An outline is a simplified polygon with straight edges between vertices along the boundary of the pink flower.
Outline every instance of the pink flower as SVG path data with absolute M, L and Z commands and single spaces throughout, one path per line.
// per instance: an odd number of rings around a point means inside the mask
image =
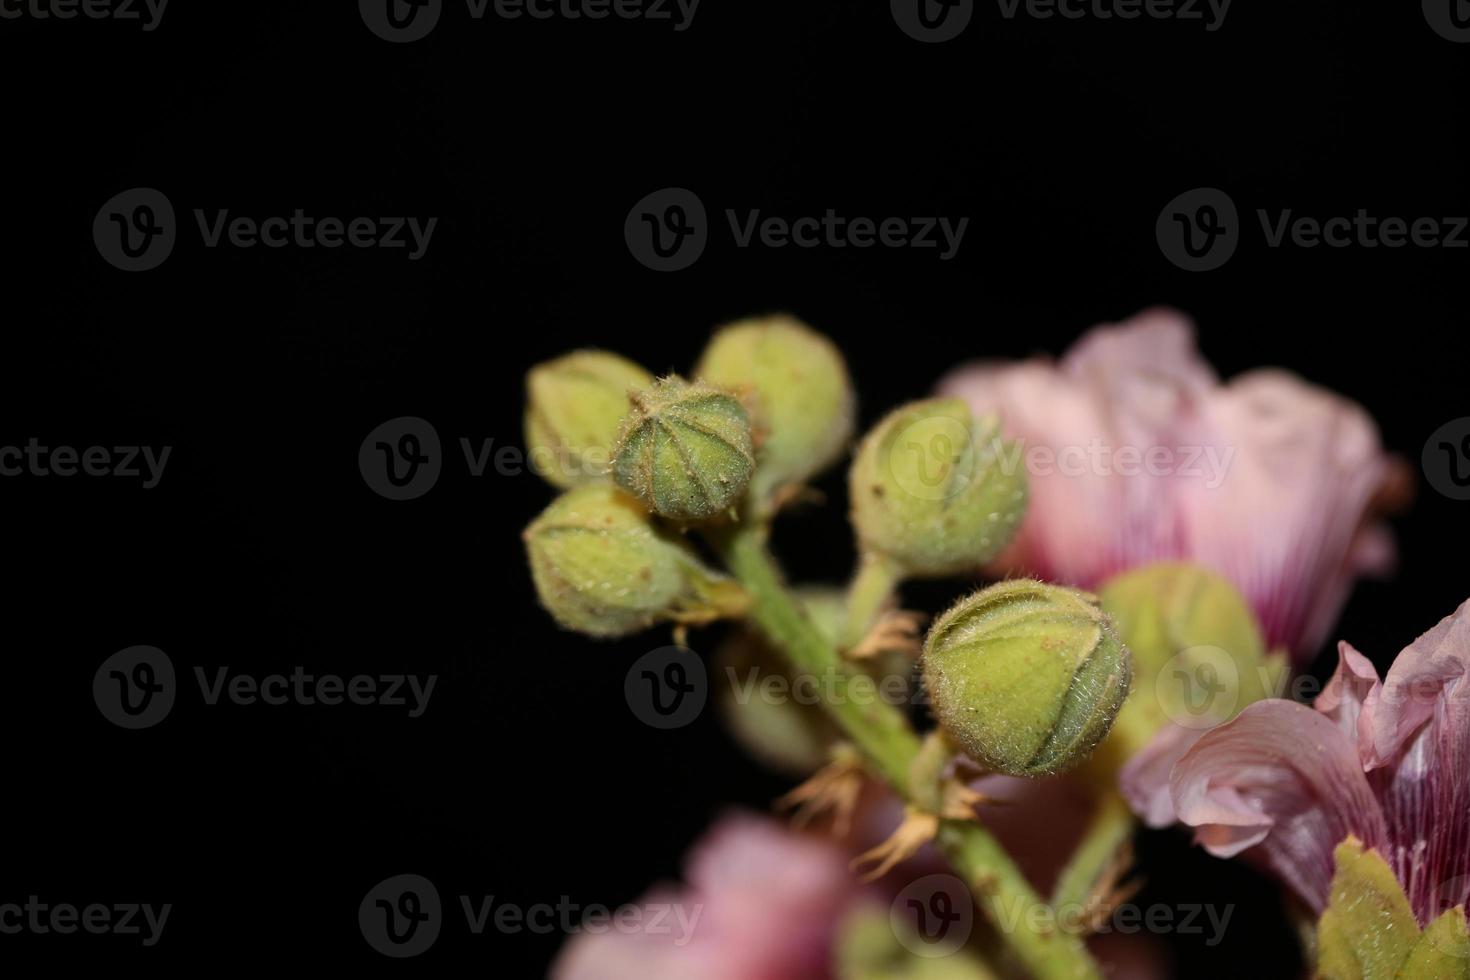
M 773 820 L 739 813 L 722 819 L 693 849 L 686 862 L 687 887 L 658 889 L 637 904 L 650 913 L 641 917 L 649 928 L 579 932 L 569 941 L 551 970 L 552 980 L 764 980 L 800 980 L 827 974 L 833 935 L 845 908 L 861 894 L 847 868 L 848 856 L 835 845 L 791 833 Z M 661 928 L 652 928 L 657 905 L 683 914 L 664 914 Z
M 1173 767 L 1169 787 L 1177 813 L 1210 852 L 1225 858 L 1250 849 L 1319 912 L 1329 896 L 1334 847 L 1351 833 L 1379 852 L 1394 870 L 1422 924 L 1470 897 L 1470 642 L 1470 601 L 1401 652 L 1382 683 L 1369 660 L 1345 642 L 1340 644 L 1339 668 L 1312 708 L 1284 700 L 1264 700 L 1247 707 L 1236 719 L 1209 732 Z
M 992 569 L 1093 588 L 1115 573 L 1157 560 L 1187 560 L 1214 569 L 1236 585 L 1256 612 L 1268 642 L 1309 658 L 1329 631 L 1356 575 L 1386 571 L 1394 554 L 1389 534 L 1371 521 L 1374 497 L 1389 486 L 1396 470 L 1382 450 L 1374 423 L 1358 405 L 1280 370 L 1254 370 L 1223 385 L 1196 351 L 1192 322 L 1176 311 L 1153 308 L 1123 323 L 1092 329 L 1057 364 L 1045 359 L 964 367 L 942 380 L 941 391 L 967 399 L 977 412 L 999 412 L 1007 437 L 1019 439 L 1031 489 L 1030 510 L 1014 541 Z

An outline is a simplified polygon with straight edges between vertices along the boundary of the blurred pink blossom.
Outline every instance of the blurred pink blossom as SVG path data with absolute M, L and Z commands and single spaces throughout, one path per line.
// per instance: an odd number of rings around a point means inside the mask
M 1360 406 L 1279 369 L 1254 370 L 1222 384 L 1196 349 L 1192 322 L 1176 311 L 1152 308 L 1120 324 L 1094 327 L 1058 363 L 1047 359 L 963 366 L 940 382 L 943 393 L 964 397 L 978 413 L 999 412 L 1006 437 L 1019 439 L 1031 489 L 1030 509 L 1016 538 L 990 571 L 1021 573 L 1091 589 L 1118 572 L 1157 560 L 1190 560 L 1220 572 L 1237 586 L 1256 612 L 1268 642 L 1308 659 L 1327 634 L 1356 577 L 1388 570 L 1395 550 L 1387 532 L 1374 521 L 1374 497 L 1399 484 L 1399 469 L 1383 452 L 1374 423 Z

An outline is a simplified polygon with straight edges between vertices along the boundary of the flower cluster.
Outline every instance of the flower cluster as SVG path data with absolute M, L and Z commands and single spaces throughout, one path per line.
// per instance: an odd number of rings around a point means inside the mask
M 741 816 L 725 821 L 689 864 L 688 884 L 654 891 L 704 910 L 703 926 L 676 946 L 660 935 L 578 934 L 559 958 L 554 977 L 942 978 L 1162 976 L 1155 949 L 1106 926 L 1131 895 L 1136 825 L 1189 824 L 1211 854 L 1248 857 L 1277 875 L 1318 919 L 1313 959 L 1320 977 L 1470 978 L 1470 940 L 1462 907 L 1470 895 L 1470 603 L 1406 648 L 1382 681 L 1369 660 L 1344 642 L 1337 672 L 1312 708 L 1280 697 L 1329 632 L 1357 576 L 1390 572 L 1395 550 L 1381 519 L 1404 495 L 1403 467 L 1385 453 L 1363 408 L 1280 370 L 1258 370 L 1222 384 L 1194 349 L 1192 325 L 1174 311 L 1157 310 L 1091 332 L 1060 360 L 966 366 L 942 379 L 935 397 L 893 408 L 858 440 L 852 375 L 834 343 L 788 315 L 747 320 L 718 329 L 690 374 L 659 378 L 611 352 L 579 351 L 535 367 L 527 374 L 527 448 L 570 463 L 547 476 L 561 493 L 524 533 L 539 600 L 562 627 L 595 637 L 623 637 L 667 622 L 682 645 L 689 629 L 727 620 L 735 625 L 714 661 L 730 681 L 717 700 L 734 738 L 761 761 L 805 780 L 781 801 L 792 826 Z M 847 489 L 857 562 L 846 587 L 788 583 L 770 549 L 775 517 L 805 498 L 804 484 L 851 451 Z M 926 614 L 900 608 L 904 583 L 916 578 L 998 578 L 962 596 L 923 633 Z M 934 956 L 931 918 L 948 923 L 957 903 L 977 924 Z M 749 696 L 762 676 L 779 682 L 761 690 L 818 692 L 811 698 Z M 915 890 L 942 877 L 955 889 L 918 901 Z

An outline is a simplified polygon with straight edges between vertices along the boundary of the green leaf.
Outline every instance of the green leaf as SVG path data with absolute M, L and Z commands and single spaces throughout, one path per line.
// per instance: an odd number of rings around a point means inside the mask
M 839 929 L 834 975 L 840 980 L 998 980 L 996 976 L 972 949 L 963 947 L 938 957 L 924 957 L 915 953 L 925 945 L 906 928 L 898 926 L 882 908 L 875 905 L 862 907 L 849 914 Z
M 1463 907 L 1455 907 L 1448 910 L 1426 928 L 1398 974 L 1398 980 L 1470 980 L 1470 936 Z
M 1365 848 L 1357 838 L 1349 836 L 1335 850 L 1336 871 L 1333 879 L 1329 903 L 1318 924 L 1318 977 L 1324 980 L 1396 980 L 1419 940 L 1419 929 L 1408 900 L 1388 864 L 1374 851 Z

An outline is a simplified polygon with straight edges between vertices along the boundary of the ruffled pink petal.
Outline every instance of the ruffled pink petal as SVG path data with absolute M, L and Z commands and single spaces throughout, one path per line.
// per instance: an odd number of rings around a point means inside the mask
M 1199 741 L 1205 731 L 1168 722 L 1159 729 L 1147 745 L 1130 758 L 1118 775 L 1121 791 L 1136 815 L 1147 825 L 1154 828 L 1162 828 L 1178 821 L 1170 788 L 1170 775 L 1175 764 Z
M 1437 723 L 1453 727 L 1461 734 L 1450 733 L 1455 738 L 1470 737 L 1470 667 L 1470 602 L 1466 602 L 1401 652 L 1390 669 L 1385 680 L 1373 733 L 1374 764 L 1382 764 L 1394 757 L 1413 734 L 1439 710 L 1443 715 Z
M 1229 857 L 1258 844 L 1261 858 L 1317 911 L 1325 905 L 1333 872 L 1333 850 L 1350 832 L 1381 851 L 1387 841 L 1384 817 L 1363 772 L 1354 745 L 1327 716 L 1294 702 L 1268 699 L 1248 706 L 1237 718 L 1206 733 L 1174 766 L 1170 782 L 1174 805 L 1181 821 L 1196 828 L 1196 840 L 1217 856 Z
M 1382 687 L 1377 671 L 1368 659 L 1345 641 L 1339 641 L 1339 664 L 1334 674 L 1315 701 L 1315 709 L 1335 722 L 1340 731 L 1356 746 L 1363 769 L 1371 768 L 1373 757 L 1373 721 Z

